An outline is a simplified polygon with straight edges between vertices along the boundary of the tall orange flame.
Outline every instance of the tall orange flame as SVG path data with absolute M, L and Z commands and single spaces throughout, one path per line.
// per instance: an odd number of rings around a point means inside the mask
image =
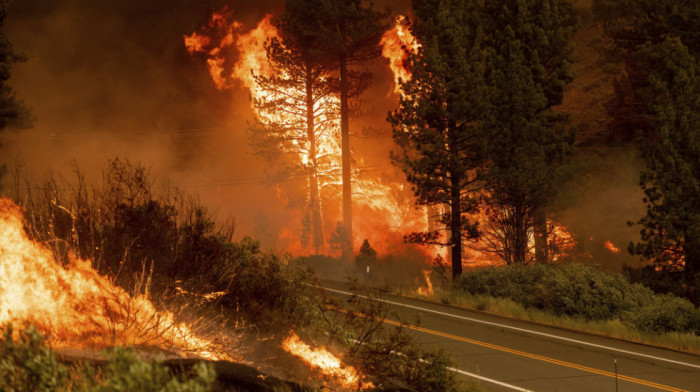
M 91 261 L 72 258 L 70 264 L 64 267 L 57 262 L 50 251 L 29 239 L 24 229 L 21 209 L 8 199 L 0 199 L 0 325 L 19 322 L 28 322 L 35 325 L 46 334 L 52 345 L 80 348 L 103 348 L 108 346 L 128 344 L 159 347 L 175 351 L 181 355 L 193 355 L 213 359 L 223 359 L 229 356 L 212 351 L 213 342 L 197 336 L 188 325 L 176 321 L 172 313 L 158 311 L 145 296 L 132 297 L 120 287 L 114 285 L 107 277 L 99 275 L 91 266 Z
M 233 14 L 225 8 L 213 15 L 209 23 L 201 30 L 183 38 L 189 52 L 205 54 L 212 79 L 219 89 L 232 88 L 238 82 L 249 91 L 253 99 L 262 102 L 273 98 L 259 86 L 255 76 L 273 76 L 285 72 L 273 68 L 267 58 L 265 43 L 278 36 L 278 32 L 271 22 L 271 14 L 264 17 L 253 30 L 245 32 L 241 23 L 232 20 Z M 426 231 L 431 227 L 429 211 L 425 208 L 416 208 L 409 187 L 398 178 L 383 179 L 356 168 L 353 172 L 353 211 L 357 221 L 364 224 L 354 224 L 354 242 L 359 243 L 364 239 L 369 239 L 375 249 L 381 253 L 385 253 L 403 245 L 403 236 L 408 233 Z M 383 56 L 388 59 L 395 81 L 394 94 L 403 94 L 399 81 L 409 81 L 412 76 L 408 66 L 409 57 L 419 52 L 420 44 L 411 33 L 407 17 L 398 16 L 392 28 L 384 33 L 381 42 Z M 319 118 L 320 122 L 328 124 L 328 131 L 322 133 L 317 142 L 317 151 L 325 160 L 319 182 L 321 190 L 327 189 L 330 195 L 320 203 L 338 215 L 337 207 L 329 206 L 331 200 L 339 200 L 338 193 L 341 188 L 340 169 L 340 124 L 337 118 Z M 272 109 L 260 110 L 253 105 L 253 112 L 262 123 L 300 123 L 305 119 L 289 118 L 295 115 Z M 474 250 L 485 247 L 478 244 L 472 249 L 466 249 L 465 259 L 472 265 L 490 265 L 498 262 L 491 253 Z M 339 216 L 322 211 L 326 234 L 330 235 Z M 432 258 L 439 254 L 445 257 L 447 248 L 429 247 L 425 253 Z M 292 242 L 302 242 L 296 237 L 301 230 L 285 228 L 284 232 Z M 339 106 L 339 99 L 331 94 L 326 101 L 317 103 L 316 110 L 320 105 Z M 308 165 L 311 157 L 299 147 L 299 164 Z M 299 92 L 280 89 L 279 94 L 297 97 Z M 304 253 L 304 248 L 293 246 L 289 251 Z M 290 139 L 303 139 L 298 135 L 289 135 Z M 362 159 L 357 159 L 358 166 L 362 166 Z
M 408 21 L 405 16 L 399 15 L 396 19 L 394 27 L 386 32 L 379 43 L 382 47 L 382 55 L 389 60 L 390 67 L 394 75 L 395 85 L 394 94 L 401 94 L 400 81 L 407 82 L 412 76 L 407 63 L 410 55 L 417 54 L 420 47 L 419 43 L 413 36 L 408 26 Z

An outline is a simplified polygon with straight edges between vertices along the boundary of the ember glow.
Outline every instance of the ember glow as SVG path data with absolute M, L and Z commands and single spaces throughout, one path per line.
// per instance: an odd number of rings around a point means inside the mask
M 161 348 L 185 356 L 196 356 L 211 359 L 229 359 L 228 355 L 215 352 L 213 342 L 197 336 L 187 325 L 176 321 L 173 313 L 157 311 L 153 304 L 144 296 L 133 297 L 93 269 L 90 261 L 73 258 L 68 266 L 59 265 L 49 250 L 29 239 L 23 227 L 23 218 L 20 208 L 8 199 L 0 199 L 0 325 L 29 322 L 37 326 L 44 334 L 52 346 L 95 349 L 118 345 L 131 345 Z
M 320 370 L 323 374 L 331 377 L 337 380 L 343 386 L 349 389 L 367 389 L 375 387 L 371 382 L 362 382 L 361 376 L 356 369 L 351 366 L 343 366 L 341 360 L 324 348 L 312 348 L 301 340 L 294 332 L 282 342 L 282 348 L 289 353 L 302 359 L 309 367 Z
M 611 252 L 616 254 L 621 252 L 620 248 L 616 247 L 611 241 L 606 241 L 603 246 Z

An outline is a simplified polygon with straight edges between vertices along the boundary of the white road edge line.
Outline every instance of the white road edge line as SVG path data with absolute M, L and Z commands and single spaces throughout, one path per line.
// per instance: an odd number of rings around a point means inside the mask
M 533 392 L 533 391 L 526 389 L 510 384 L 482 376 L 452 367 L 447 367 L 447 369 L 453 372 L 458 373 L 463 375 L 481 380 L 485 382 L 496 384 L 505 387 L 515 390 L 523 392 Z
M 441 315 L 464 320 L 513 330 L 560 340 L 589 346 L 641 357 L 652 359 L 669 363 L 700 369 L 700 365 L 693 364 L 650 355 L 602 345 L 550 334 L 502 324 L 472 318 L 434 310 L 387 300 L 359 295 L 358 296 L 362 298 L 371 299 L 390 304 Z M 342 290 L 332 289 L 321 286 L 310 285 L 310 286 L 346 295 L 352 296 L 354 294 Z

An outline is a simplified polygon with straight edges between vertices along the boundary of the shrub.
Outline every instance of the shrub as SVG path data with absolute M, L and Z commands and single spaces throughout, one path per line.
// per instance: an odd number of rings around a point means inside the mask
M 152 362 L 143 361 L 136 352 L 122 347 L 103 352 L 108 362 L 100 370 L 87 365 L 71 368 L 57 360 L 53 352 L 42 344 L 44 339 L 34 327 L 30 326 L 18 332 L 18 336 L 13 338 L 13 327 L 9 323 L 5 328 L 4 338 L 0 347 L 0 391 L 25 392 L 83 391 L 88 392 L 130 392 L 134 391 L 153 392 L 203 392 L 210 391 L 216 376 L 212 366 L 202 363 L 196 364 L 193 368 L 194 374 L 186 380 L 173 375 L 167 367 L 159 360 Z
M 13 338 L 14 333 L 12 324 L 8 324 L 5 328 L 3 340 L 0 349 L 0 390 L 4 391 L 25 392 L 39 392 L 68 391 L 69 375 L 67 367 L 58 361 L 50 350 L 42 344 L 44 339 L 35 328 L 30 326 L 22 330 Z
M 440 348 L 425 349 L 416 336 L 412 334 L 410 329 L 397 326 L 388 327 L 383 321 L 387 315 L 388 309 L 385 304 L 367 297 L 358 296 L 358 290 L 354 289 L 355 293 L 347 302 L 347 311 L 343 311 L 345 337 L 348 342 L 349 348 L 346 359 L 364 372 L 381 381 L 393 380 L 405 384 L 410 390 L 430 392 L 453 392 L 465 390 L 480 390 L 480 389 L 461 383 L 449 368 L 455 365 L 451 354 Z M 399 318 L 395 313 L 391 318 Z M 416 320 L 416 324 L 420 324 L 420 320 Z
M 553 314 L 579 317 L 589 320 L 609 320 L 618 319 L 643 331 L 656 333 L 669 332 L 700 332 L 700 311 L 687 301 L 672 295 L 659 295 L 639 284 L 630 283 L 626 276 L 606 274 L 596 268 L 575 264 L 558 266 L 554 265 L 545 265 L 494 267 L 466 271 L 455 285 L 455 290 L 474 295 L 482 295 L 509 299 L 525 307 L 536 308 Z
M 203 392 L 210 391 L 216 378 L 215 372 L 212 365 L 207 365 L 200 362 L 193 367 L 194 377 L 186 380 L 182 380 L 172 374 L 168 368 L 159 360 L 152 362 L 143 361 L 136 352 L 123 348 L 118 347 L 104 353 L 109 362 L 102 370 L 101 374 L 98 374 L 97 383 L 88 390 L 96 392 L 131 392 L 135 391 L 146 392 Z

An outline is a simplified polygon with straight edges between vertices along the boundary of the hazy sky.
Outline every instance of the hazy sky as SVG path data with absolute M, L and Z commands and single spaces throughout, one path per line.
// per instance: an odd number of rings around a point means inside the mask
M 3 136 L 5 161 L 20 160 L 33 177 L 48 172 L 68 173 L 74 160 L 95 181 L 108 158 L 125 157 L 152 167 L 154 175 L 197 193 L 214 209 L 235 215 L 244 226 L 250 228 L 259 211 L 268 210 L 281 221 L 290 218 L 279 204 L 275 189 L 265 186 L 260 179 L 264 177 L 265 163 L 251 154 L 246 133 L 247 124 L 252 118 L 248 93 L 240 88 L 218 92 L 211 81 L 203 58 L 187 55 L 182 39 L 207 22 L 212 12 L 226 5 L 233 10 L 236 19 L 251 29 L 267 13 L 280 14 L 285 1 L 159 0 L 59 0 L 21 0 L 14 3 L 7 21 L 7 32 L 17 51 L 27 54 L 28 61 L 15 67 L 11 82 L 17 93 L 33 110 L 37 120 L 34 129 Z M 364 98 L 368 104 L 364 118 L 356 118 L 353 127 L 358 130 L 366 123 L 386 127 L 386 113 L 394 107 L 387 97 L 391 90 L 391 77 L 386 63 L 373 64 L 375 82 Z M 381 141 L 356 140 L 354 148 L 367 150 L 387 167 L 391 138 L 387 131 Z M 396 2 L 394 9 L 405 8 L 409 2 Z M 382 8 L 391 1 L 376 3 Z

